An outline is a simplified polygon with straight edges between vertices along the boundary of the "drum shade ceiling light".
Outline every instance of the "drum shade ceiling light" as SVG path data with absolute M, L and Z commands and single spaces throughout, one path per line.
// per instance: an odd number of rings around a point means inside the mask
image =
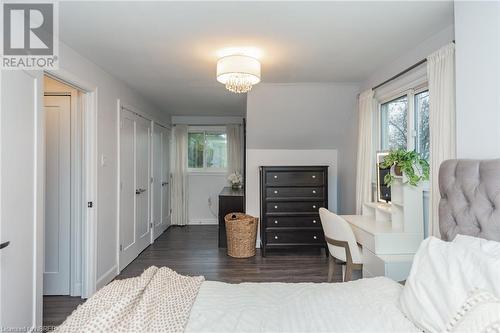
M 226 89 L 235 93 L 245 93 L 251 90 L 252 86 L 260 82 L 261 70 L 261 64 L 256 58 L 246 55 L 236 54 L 234 55 L 228 55 L 219 59 L 217 63 L 217 81 L 225 85 Z

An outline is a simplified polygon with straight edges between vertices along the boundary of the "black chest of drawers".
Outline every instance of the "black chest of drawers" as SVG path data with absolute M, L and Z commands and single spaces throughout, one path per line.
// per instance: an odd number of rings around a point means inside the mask
M 260 218 L 261 253 L 264 257 L 268 249 L 276 248 L 311 247 L 324 247 L 327 252 L 318 211 L 320 207 L 328 208 L 328 166 L 260 166 L 260 173 Z

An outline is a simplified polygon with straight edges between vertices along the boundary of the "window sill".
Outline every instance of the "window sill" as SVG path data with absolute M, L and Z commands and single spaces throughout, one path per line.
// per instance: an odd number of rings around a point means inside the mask
M 188 171 L 188 176 L 192 175 L 197 176 L 225 176 L 227 175 L 227 171 L 223 170 L 224 171 Z

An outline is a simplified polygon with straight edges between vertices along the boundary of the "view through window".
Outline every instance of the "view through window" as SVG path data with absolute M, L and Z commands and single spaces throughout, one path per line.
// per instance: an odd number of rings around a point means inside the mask
M 430 141 L 429 130 L 429 97 L 428 90 L 415 93 L 411 92 L 380 105 L 380 146 L 381 150 L 403 149 L 416 150 L 424 159 L 429 160 Z M 412 105 L 408 104 L 410 100 Z M 410 119 L 414 120 L 410 123 Z
M 227 138 L 226 133 L 219 131 L 201 131 L 195 130 L 197 131 L 189 131 L 188 136 L 188 168 L 195 171 L 224 171 L 227 167 Z
M 429 117 L 429 95 L 428 91 L 424 91 L 415 95 L 415 120 L 416 128 L 415 145 L 416 151 L 420 153 L 422 158 L 429 161 L 430 145 Z
M 407 149 L 408 109 L 408 100 L 407 96 L 404 96 L 392 101 L 385 103 L 381 105 L 381 140 L 382 150 L 389 150 L 402 148 Z

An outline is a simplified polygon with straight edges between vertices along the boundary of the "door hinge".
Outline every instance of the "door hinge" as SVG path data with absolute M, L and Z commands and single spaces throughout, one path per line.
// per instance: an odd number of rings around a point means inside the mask
M 150 179 L 151 184 L 152 182 L 153 184 L 154 179 L 152 176 Z
M 154 227 L 153 226 L 153 223 L 150 223 L 150 228 Z
M 123 247 L 121 243 L 119 247 L 120 252 L 124 251 L 123 250 Z
M 91 201 L 90 201 L 87 203 L 87 207 L 90 208 L 94 207 L 93 206 L 93 202 Z

